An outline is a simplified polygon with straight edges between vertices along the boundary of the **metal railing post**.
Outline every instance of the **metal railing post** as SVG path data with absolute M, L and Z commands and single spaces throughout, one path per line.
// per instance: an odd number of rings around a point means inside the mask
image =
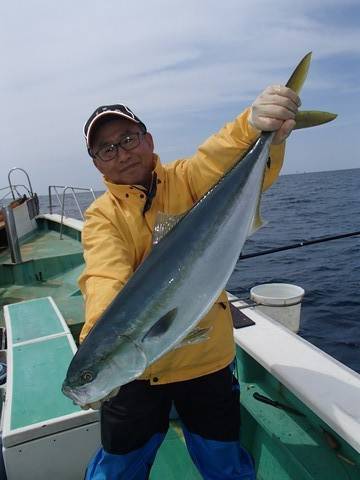
M 84 220 L 84 217 L 79 203 L 75 192 L 74 189 L 74 187 L 68 187 L 71 189 L 75 203 L 76 203 L 78 210 L 81 216 L 82 220 Z
M 84 219 L 84 217 L 78 199 L 76 195 L 75 189 L 78 191 L 86 191 L 91 193 L 95 201 L 96 197 L 94 192 L 92 188 L 86 188 L 70 186 L 65 186 L 63 191 L 62 194 L 62 200 L 60 201 L 61 205 L 61 213 L 60 234 L 60 239 L 62 239 L 63 221 L 65 213 L 65 195 L 67 190 L 70 189 L 72 192 L 72 194 L 79 212 L 82 219 Z
M 49 204 L 50 214 L 52 214 L 52 204 L 51 189 L 53 187 L 49 186 L 48 189 Z
M 60 207 L 62 206 L 62 205 L 57 188 L 62 188 L 62 189 L 66 188 L 66 187 L 58 185 L 49 185 L 48 188 L 49 206 L 51 215 L 53 213 L 52 211 L 53 207 L 52 200 L 52 189 L 54 189 L 54 193 Z
M 11 207 L 7 206 L 2 208 L 3 215 L 5 220 L 6 230 L 8 241 L 11 257 L 12 263 L 21 263 L 22 261 L 21 253 L 20 248 L 19 241 L 16 228 L 15 220 L 13 210 Z

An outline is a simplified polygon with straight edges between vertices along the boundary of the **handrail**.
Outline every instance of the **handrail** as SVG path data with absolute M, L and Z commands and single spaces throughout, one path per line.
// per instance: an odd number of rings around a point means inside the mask
M 49 204 L 50 214 L 54 213 L 53 212 L 52 197 L 51 190 L 54 189 L 56 198 L 57 198 L 58 202 L 60 207 L 62 207 L 62 203 L 58 193 L 57 188 L 61 188 L 64 189 L 65 187 L 66 186 L 54 185 L 49 185 L 48 190 Z
M 2 208 L 2 212 L 5 220 L 6 232 L 10 249 L 12 263 L 17 264 L 22 262 L 21 252 L 20 250 L 19 241 L 16 228 L 15 220 L 13 210 L 11 207 L 7 206 Z
M 11 174 L 15 171 L 17 170 L 23 172 L 27 178 L 29 189 L 27 189 L 31 196 L 32 197 L 34 196 L 31 182 L 28 174 L 23 168 L 19 167 L 14 167 L 9 170 L 8 175 L 9 188 L 10 188 L 13 198 L 15 201 L 14 188 L 16 192 L 16 186 L 14 186 L 11 182 Z
M 0 192 L 4 190 L 6 190 L 6 192 L 0 199 L 0 201 L 8 197 L 9 194 L 11 193 L 14 199 L 13 191 L 15 191 L 18 196 L 18 197 L 22 197 L 17 189 L 18 187 L 22 187 L 29 195 L 30 197 L 31 193 L 29 189 L 26 185 L 22 184 L 12 184 L 12 187 L 8 186 L 0 188 Z
M 49 203 L 50 213 L 52 213 L 53 206 L 52 201 L 52 196 L 51 192 L 54 190 L 56 197 L 61 208 L 60 236 L 60 240 L 62 237 L 63 224 L 65 213 L 65 196 L 67 191 L 71 190 L 72 195 L 78 210 L 82 219 L 84 219 L 83 213 L 77 197 L 76 193 L 80 191 L 86 192 L 90 192 L 94 200 L 96 200 L 95 194 L 92 188 L 87 188 L 72 186 L 49 185 L 48 189 L 49 195 Z M 61 200 L 57 188 L 63 188 L 62 194 L 62 198 Z

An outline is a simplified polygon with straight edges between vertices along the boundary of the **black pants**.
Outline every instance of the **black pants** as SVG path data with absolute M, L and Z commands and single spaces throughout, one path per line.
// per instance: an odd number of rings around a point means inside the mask
M 221 441 L 239 441 L 240 419 L 239 390 L 237 380 L 233 377 L 230 366 L 217 372 L 191 380 L 161 385 L 150 385 L 150 381 L 140 380 L 134 381 L 122 387 L 117 395 L 109 401 L 104 403 L 101 410 L 101 430 L 102 444 L 105 451 L 114 454 L 125 454 L 141 447 L 156 433 L 165 433 L 169 425 L 169 414 L 173 401 L 182 422 L 190 432 L 197 434 L 206 439 Z

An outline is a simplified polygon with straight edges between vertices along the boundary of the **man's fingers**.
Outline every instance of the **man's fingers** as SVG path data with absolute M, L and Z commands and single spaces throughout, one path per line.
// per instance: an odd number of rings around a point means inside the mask
M 280 105 L 268 104 L 263 104 L 257 107 L 254 104 L 253 111 L 255 116 L 262 117 L 268 117 L 277 119 L 282 120 L 294 119 L 297 113 L 284 107 Z
M 299 107 L 301 106 L 301 101 L 299 96 L 294 91 L 287 87 L 282 85 L 273 85 L 268 87 L 263 91 L 270 94 L 271 95 L 278 95 L 289 98 L 290 99 Z
M 290 98 L 279 95 L 274 95 L 269 94 L 265 95 L 261 95 L 258 102 L 254 102 L 254 105 L 258 106 L 260 108 L 265 105 L 275 105 L 283 107 L 295 113 L 296 114 L 299 108 L 298 104 L 291 99 Z
M 95 410 L 100 410 L 102 401 L 97 401 L 99 402 L 95 402 L 83 405 L 80 405 L 81 409 L 86 410 L 90 409 Z
M 290 134 L 294 128 L 296 124 L 295 120 L 288 120 L 284 122 L 283 122 L 281 126 L 276 133 L 273 139 L 272 144 L 276 145 L 279 144 L 283 143 Z
M 285 120 L 281 120 L 277 119 L 266 116 L 264 117 L 258 117 L 257 120 L 256 127 L 258 130 L 265 131 L 274 131 L 280 129 L 284 121 Z

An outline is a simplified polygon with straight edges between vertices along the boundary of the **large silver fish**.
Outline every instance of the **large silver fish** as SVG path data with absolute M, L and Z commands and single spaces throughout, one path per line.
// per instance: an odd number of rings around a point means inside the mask
M 200 320 L 209 310 L 224 288 L 234 268 L 253 223 L 260 197 L 263 178 L 273 133 L 262 133 L 259 139 L 246 155 L 212 188 L 201 199 L 153 248 L 146 260 L 139 267 L 96 324 L 79 348 L 70 365 L 63 386 L 63 393 L 81 405 L 93 403 L 105 398 L 115 389 L 139 377 L 149 365 L 180 344 L 186 336 L 196 336 L 193 331 Z M 299 65 L 293 75 L 296 85 L 287 84 L 298 91 L 305 78 L 310 59 L 307 55 Z

